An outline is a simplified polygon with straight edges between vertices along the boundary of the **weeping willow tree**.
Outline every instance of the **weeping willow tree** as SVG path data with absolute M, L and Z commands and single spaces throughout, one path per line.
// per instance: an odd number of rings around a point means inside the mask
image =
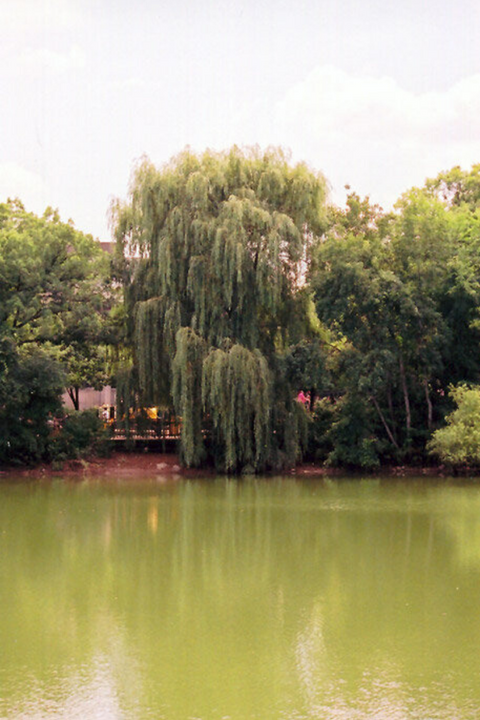
M 199 466 L 206 456 L 205 439 L 219 466 L 230 472 L 248 468 L 256 471 L 294 461 L 299 453 L 302 413 L 285 379 L 282 358 L 289 343 L 297 341 L 311 309 L 303 282 L 310 244 L 322 229 L 326 185 L 323 177 L 300 163 L 292 167 L 282 149 L 271 149 L 263 153 L 257 149 L 241 150 L 236 147 L 227 152 L 195 154 L 187 150 L 158 170 L 147 159 L 142 160 L 134 172 L 127 203 L 115 202 L 112 208 L 118 255 L 121 260 L 132 353 L 132 374 L 137 378 L 140 401 L 149 404 L 172 404 L 182 419 L 182 459 L 187 466 Z

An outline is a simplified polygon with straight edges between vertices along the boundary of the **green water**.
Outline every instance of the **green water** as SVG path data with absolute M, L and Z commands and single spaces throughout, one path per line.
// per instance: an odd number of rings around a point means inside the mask
M 0 482 L 0 717 L 18 720 L 62 719 L 69 720 L 119 719 L 216 720 L 331 718 L 444 718 L 460 720 L 480 717 L 480 486 L 471 482 L 403 480 L 296 481 L 289 479 L 161 482 L 160 478 L 135 482 Z

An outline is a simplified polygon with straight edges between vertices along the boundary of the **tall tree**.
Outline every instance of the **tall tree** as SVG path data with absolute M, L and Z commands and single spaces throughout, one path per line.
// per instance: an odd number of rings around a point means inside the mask
M 480 281 L 480 210 L 477 206 L 480 196 L 479 167 L 475 166 L 470 174 L 456 168 L 428 182 L 424 188 L 413 188 L 400 198 L 393 213 L 384 216 L 354 194 L 350 195 L 345 210 L 335 209 L 330 213 L 331 225 L 315 252 L 310 278 L 320 319 L 328 326 L 337 329 L 346 340 L 344 358 L 337 368 L 348 367 L 348 372 L 336 372 L 337 394 L 353 393 L 374 406 L 377 416 L 376 435 L 385 438 L 397 459 L 411 459 L 424 453 L 426 441 L 447 410 L 447 391 L 450 383 L 478 382 L 480 375 Z
M 354 195 L 349 197 L 346 211 L 335 210 L 333 225 L 317 248 L 311 278 L 319 317 L 326 324 L 337 329 L 346 339 L 344 362 L 338 365 L 348 367 L 348 371 L 337 374 L 337 388 L 341 395 L 347 392 L 373 406 L 377 415 L 378 435 L 385 438 L 394 454 L 399 458 L 401 449 L 408 447 L 419 426 L 424 427 L 424 416 L 431 423 L 430 395 L 428 388 L 438 356 L 438 345 L 442 327 L 442 320 L 433 296 L 433 281 L 440 283 L 441 278 L 435 267 L 435 257 L 428 260 L 428 251 L 432 249 L 429 236 L 437 237 L 437 231 L 422 204 L 421 209 L 406 201 L 400 214 L 385 216 Z M 419 411 L 419 402 L 427 405 L 425 412 Z M 438 248 L 436 257 L 442 258 L 444 252 Z M 344 408 L 354 407 L 345 401 Z
M 132 348 L 133 372 L 138 374 L 138 388 L 144 401 L 155 403 L 173 401 L 182 421 L 182 454 L 186 465 L 198 465 L 204 456 L 205 448 L 203 430 L 209 422 L 216 461 L 226 470 L 261 469 L 295 459 L 299 449 L 299 421 L 302 412 L 287 381 L 283 357 L 290 342 L 297 342 L 297 327 L 308 314 L 309 301 L 303 289 L 306 260 L 313 237 L 322 230 L 324 216 L 325 180 L 302 164 L 291 166 L 281 149 L 241 151 L 236 147 L 225 153 L 206 152 L 201 155 L 184 152 L 158 171 L 145 159 L 134 173 L 128 203 L 113 206 L 114 225 L 120 254 L 124 259 L 123 274 Z
M 106 341 L 105 332 L 106 318 L 115 300 L 115 290 L 108 281 L 109 262 L 97 241 L 75 229 L 72 224 L 61 222 L 57 212 L 48 209 L 41 218 L 27 211 L 19 200 L 0 204 L 0 432 L 3 438 L 0 459 L 13 459 L 25 450 L 25 456 L 38 457 L 43 453 L 42 443 L 26 442 L 25 437 L 44 438 L 47 414 L 59 407 L 62 388 L 77 384 L 91 383 L 90 362 L 98 373 L 102 356 L 101 343 Z M 79 357 L 85 358 L 88 366 L 80 367 Z

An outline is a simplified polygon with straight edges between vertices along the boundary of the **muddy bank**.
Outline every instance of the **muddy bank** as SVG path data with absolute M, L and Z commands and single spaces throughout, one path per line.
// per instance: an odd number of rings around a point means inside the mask
M 34 467 L 0 468 L 0 477 L 66 477 L 70 478 L 90 476 L 100 476 L 110 478 L 123 478 L 140 479 L 159 475 L 167 477 L 188 478 L 212 477 L 218 475 L 213 468 L 191 469 L 181 467 L 178 456 L 174 454 L 166 454 L 154 452 L 130 452 L 116 451 L 109 457 L 96 457 L 91 459 L 65 462 L 62 467 L 57 465 L 43 464 Z M 276 474 L 289 475 L 294 477 L 353 476 L 368 476 L 416 477 L 425 476 L 440 477 L 453 474 L 442 466 L 432 467 L 411 467 L 407 466 L 385 467 L 373 472 L 362 471 L 350 474 L 344 469 L 328 468 L 312 463 L 305 463 Z M 466 469 L 460 474 L 479 475 L 473 469 Z
M 180 466 L 178 456 L 171 454 L 137 452 L 113 452 L 110 457 L 94 457 L 87 460 L 77 460 L 67 461 L 61 465 L 44 463 L 33 467 L 1 467 L 0 472 L 0 477 L 66 477 L 71 478 L 88 476 L 117 477 L 127 477 L 132 479 L 158 475 L 170 477 L 184 477 L 207 476 L 211 474 L 208 470 L 202 471 L 187 469 Z

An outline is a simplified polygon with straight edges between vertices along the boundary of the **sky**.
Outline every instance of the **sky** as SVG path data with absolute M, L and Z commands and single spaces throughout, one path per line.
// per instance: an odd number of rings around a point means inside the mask
M 133 166 L 145 155 L 159 168 L 187 146 L 196 151 L 252 145 L 280 145 L 291 152 L 292 162 L 303 161 L 328 179 L 331 201 L 343 205 L 347 186 L 388 210 L 404 191 L 458 164 L 467 169 L 480 160 L 480 4 L 474 0 L 257 0 L 29 0 L 0 0 L 0 202 L 18 196 L 28 210 L 41 214 L 48 205 L 58 209 L 62 220 L 72 219 L 77 228 L 103 240 L 112 238 L 107 215 L 113 198 L 126 199 Z

